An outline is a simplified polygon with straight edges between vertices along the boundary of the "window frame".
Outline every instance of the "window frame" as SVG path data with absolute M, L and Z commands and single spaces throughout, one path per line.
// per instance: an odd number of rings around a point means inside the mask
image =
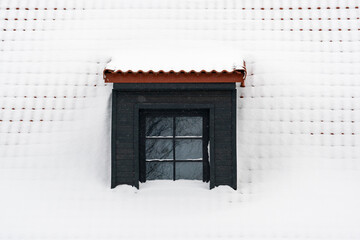
M 144 174 L 140 174 L 141 167 L 140 166 L 141 162 L 140 153 L 141 155 L 140 140 L 140 116 L 140 112 L 148 110 L 158 110 L 177 111 L 181 110 L 186 111 L 200 110 L 201 111 L 207 111 L 208 115 L 208 128 L 209 148 L 210 146 L 209 153 L 210 153 L 208 157 L 209 161 L 209 166 L 208 175 L 205 179 L 210 182 L 210 188 L 215 187 L 215 179 L 214 156 L 214 104 L 191 104 L 171 103 L 167 104 L 161 103 L 136 103 L 134 107 L 134 148 L 139 150 L 134 152 L 136 161 L 134 161 L 135 175 L 135 179 L 139 180 L 135 183 L 137 188 L 139 186 L 139 182 L 146 182 L 146 176 L 144 180 Z
M 209 134 L 209 115 L 208 110 L 200 109 L 194 109 L 190 110 L 186 109 L 162 109 L 158 110 L 150 109 L 144 110 L 140 110 L 140 129 L 139 127 L 140 135 L 139 155 L 140 167 L 140 172 L 139 174 L 141 183 L 147 181 L 146 164 L 148 162 L 162 162 L 167 163 L 171 162 L 173 164 L 172 181 L 180 180 L 176 178 L 176 163 L 185 162 L 190 163 L 197 162 L 201 162 L 203 167 L 202 176 L 202 181 L 207 182 L 210 180 L 209 175 L 210 170 L 209 161 L 208 150 Z M 161 139 L 172 140 L 172 159 L 160 160 L 154 160 L 148 161 L 146 158 L 146 139 Z M 191 139 L 202 140 L 202 155 L 201 160 L 176 159 L 176 140 L 188 140 Z M 186 137 L 180 136 L 176 136 L 176 117 L 202 117 L 202 137 L 196 136 Z M 146 136 L 146 117 L 157 117 L 172 118 L 172 136 L 162 137 L 156 137 Z

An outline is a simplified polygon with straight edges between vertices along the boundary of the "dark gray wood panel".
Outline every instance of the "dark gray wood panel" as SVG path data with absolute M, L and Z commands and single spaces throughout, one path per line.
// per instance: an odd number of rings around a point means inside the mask
M 216 86 L 211 86 L 207 91 L 197 89 L 199 88 L 187 88 L 181 87 L 185 90 L 178 90 L 171 86 L 167 90 L 165 85 L 156 85 L 157 89 L 152 89 L 148 84 L 143 92 L 137 86 L 131 85 L 127 85 L 122 90 L 121 86 L 117 86 L 113 93 L 112 156 L 112 187 L 122 184 L 129 184 L 134 186 L 138 186 L 136 163 L 137 150 L 134 142 L 138 141 L 136 133 L 134 133 L 138 119 L 134 118 L 137 104 L 148 104 L 152 105 L 161 104 L 177 104 L 179 107 L 182 104 L 212 104 L 214 107 L 214 118 L 213 129 L 214 133 L 213 154 L 214 167 L 213 186 L 226 185 L 236 188 L 236 148 L 236 138 L 232 131 L 236 131 L 235 106 L 234 95 L 235 87 L 228 85 L 219 87 L 220 90 L 214 90 Z

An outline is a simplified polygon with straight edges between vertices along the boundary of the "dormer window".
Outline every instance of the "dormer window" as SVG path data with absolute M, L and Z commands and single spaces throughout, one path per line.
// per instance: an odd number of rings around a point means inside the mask
M 114 83 L 112 113 L 112 187 L 122 184 L 127 184 L 139 187 L 139 182 L 182 179 L 209 182 L 210 188 L 220 185 L 227 185 L 236 189 L 236 84 L 238 82 L 244 87 L 245 68 L 228 69 L 219 71 L 219 69 L 195 71 L 176 71 L 169 69 L 159 71 L 132 69 L 116 69 L 112 68 L 104 71 L 105 81 Z M 118 65 L 114 63 L 110 66 Z

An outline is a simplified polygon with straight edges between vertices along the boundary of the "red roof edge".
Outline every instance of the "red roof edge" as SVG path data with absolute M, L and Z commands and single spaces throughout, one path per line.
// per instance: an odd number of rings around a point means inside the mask
M 204 70 L 200 71 L 177 71 L 179 72 L 171 71 L 166 72 L 162 71 L 155 72 L 151 71 L 145 72 L 140 70 L 136 72 L 130 71 L 123 71 L 119 70 L 115 71 L 109 69 L 105 69 L 103 73 L 104 79 L 106 83 L 224 83 L 239 82 L 241 83 L 241 87 L 245 87 L 246 68 L 244 63 L 244 69 L 229 71 L 224 70 L 220 72 L 214 70 L 209 72 Z

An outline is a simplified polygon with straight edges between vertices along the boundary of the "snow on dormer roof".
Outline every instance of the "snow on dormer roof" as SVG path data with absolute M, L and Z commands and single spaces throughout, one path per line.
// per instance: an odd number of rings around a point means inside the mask
M 162 71 L 167 72 L 178 72 L 182 71 L 189 72 L 193 71 L 198 72 L 204 71 L 209 72 L 213 71 L 220 72 L 227 71 L 225 72 L 241 71 L 245 70 L 245 63 L 243 58 L 230 49 L 217 46 L 205 46 L 173 45 L 172 46 L 145 48 L 147 49 L 137 49 L 137 51 L 129 52 L 129 50 L 122 51 L 112 54 L 111 61 L 106 66 L 106 70 L 110 70 L 116 72 L 140 72 L 138 71 L 147 72 L 151 71 L 156 72 Z

